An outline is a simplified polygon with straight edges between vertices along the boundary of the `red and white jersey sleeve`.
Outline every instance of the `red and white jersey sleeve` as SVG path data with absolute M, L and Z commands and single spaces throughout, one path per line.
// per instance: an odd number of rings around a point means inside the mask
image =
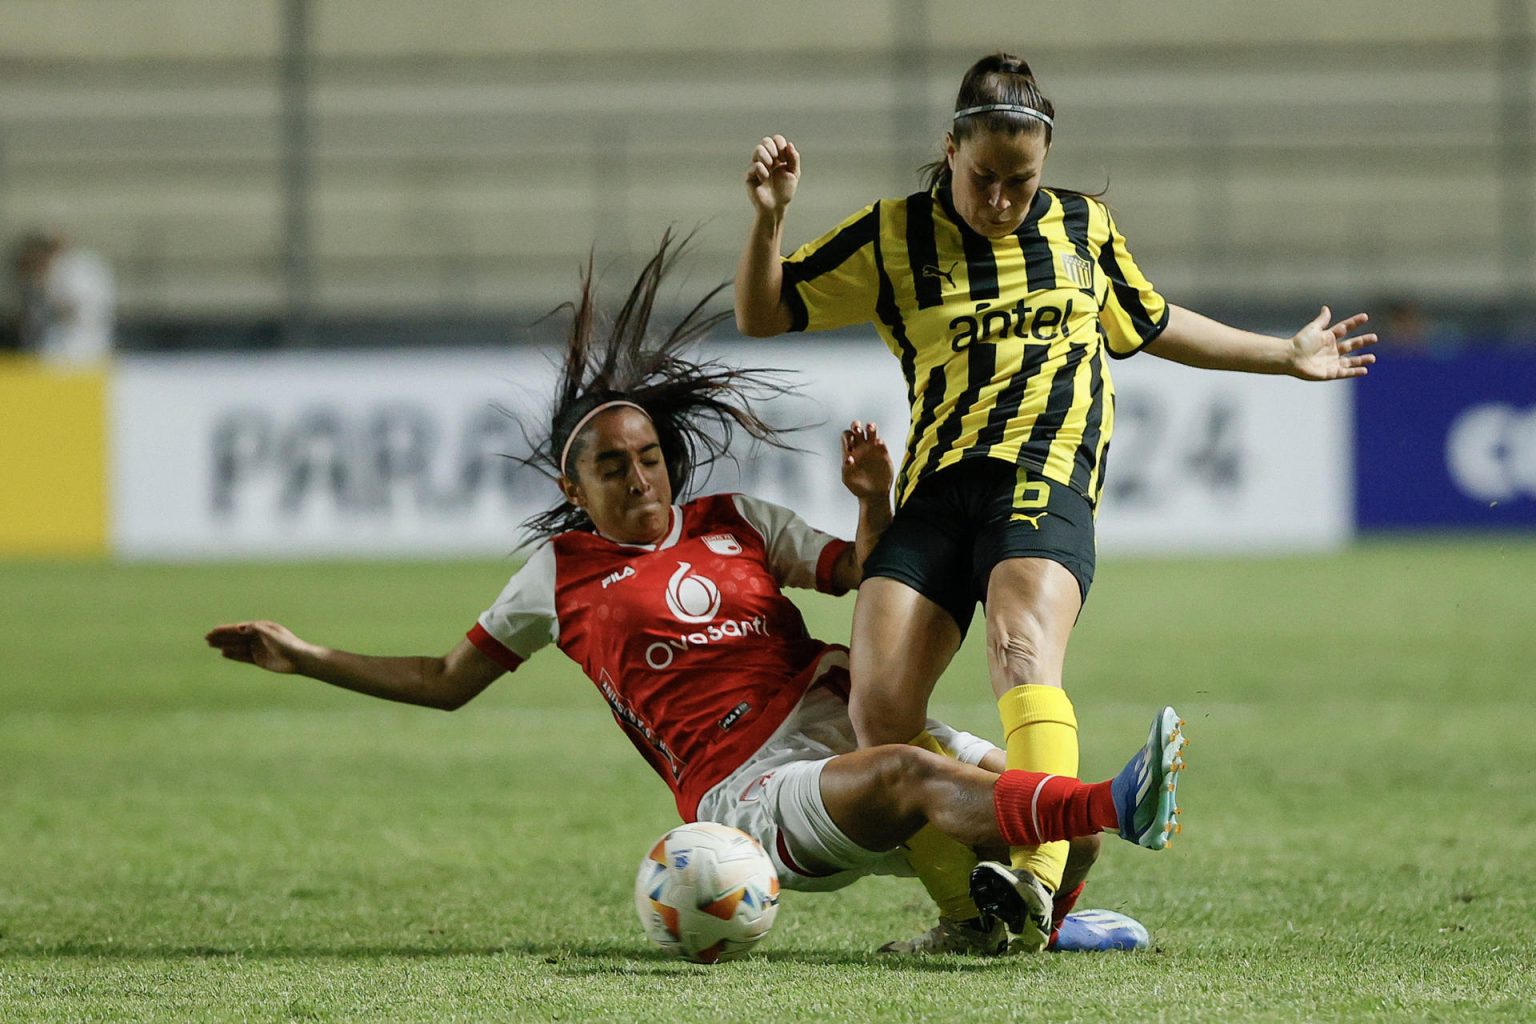
M 776 580 L 782 586 L 815 590 L 832 594 L 843 594 L 846 588 L 834 588 L 831 570 L 849 543 L 813 528 L 790 509 L 743 494 L 733 494 L 732 498 L 737 510 L 762 536 L 767 546 L 768 562 Z
M 476 647 L 503 667 L 512 670 L 539 649 L 558 640 L 558 621 L 555 608 L 555 556 L 553 544 L 547 542 L 536 549 L 521 569 L 513 575 L 493 605 L 482 613 L 468 635 Z
M 669 532 L 655 545 L 623 545 L 591 532 L 573 531 L 558 535 L 540 548 L 469 632 L 473 644 L 509 669 L 545 644 L 555 642 L 595 685 L 628 738 L 674 792 L 680 815 L 692 821 L 699 797 L 747 760 L 770 736 L 829 665 L 829 646 L 809 635 L 797 607 L 782 593 L 785 585 L 831 590 L 830 570 L 846 543 L 814 530 L 783 508 L 731 495 L 713 495 L 673 508 Z

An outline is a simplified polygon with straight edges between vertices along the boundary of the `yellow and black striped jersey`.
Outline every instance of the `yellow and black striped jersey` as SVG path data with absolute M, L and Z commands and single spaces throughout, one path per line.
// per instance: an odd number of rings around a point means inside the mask
M 1029 467 L 1097 502 L 1114 418 L 1113 388 L 1106 356 L 1128 357 L 1157 336 L 1167 324 L 1168 306 L 1133 261 L 1105 205 L 1090 197 L 1041 188 L 1020 228 L 1004 238 L 988 239 L 969 228 L 955 210 L 946 189 L 877 201 L 783 261 L 783 298 L 795 330 L 831 329 L 871 321 L 903 366 L 911 411 L 909 441 L 896 487 L 898 503 L 904 502 L 922 477 L 969 457 L 993 457 Z

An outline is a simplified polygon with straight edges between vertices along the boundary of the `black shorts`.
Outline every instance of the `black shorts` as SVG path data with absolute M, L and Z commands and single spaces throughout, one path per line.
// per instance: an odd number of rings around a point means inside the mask
M 1002 560 L 1019 557 L 1044 558 L 1061 564 L 1075 576 L 1085 601 L 1093 578 L 1096 554 L 1093 512 L 1088 500 L 1063 483 L 1046 480 L 1037 471 L 988 457 L 973 457 L 925 477 L 898 511 L 864 566 L 864 578 L 887 577 L 905 583 L 949 612 L 965 635 L 978 602 L 984 602 L 990 572 Z

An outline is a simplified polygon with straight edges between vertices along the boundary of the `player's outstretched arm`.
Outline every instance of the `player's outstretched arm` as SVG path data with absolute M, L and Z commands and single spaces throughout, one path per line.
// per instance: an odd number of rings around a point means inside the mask
M 833 568 L 833 578 L 840 590 L 856 589 L 862 579 L 863 566 L 892 518 L 891 491 L 894 473 L 891 457 L 876 424 L 855 421 L 842 434 L 842 453 L 841 474 L 844 485 L 859 501 L 859 518 L 854 544 L 845 551 Z
M 1303 380 L 1322 381 L 1364 376 L 1376 356 L 1362 351 L 1379 340 L 1374 333 L 1350 336 L 1369 319 L 1363 312 L 1333 323 L 1330 310 L 1324 305 L 1317 317 L 1288 339 L 1254 333 L 1235 328 L 1175 305 L 1170 305 L 1168 325 L 1147 348 L 1147 352 L 1176 362 L 1200 368 L 1289 375 Z
M 745 336 L 770 337 L 786 332 L 793 322 L 780 297 L 782 284 L 782 240 L 784 216 L 797 188 L 800 175 L 800 157 L 794 145 L 781 134 L 762 138 L 753 152 L 744 178 L 754 217 L 739 263 L 735 283 L 735 310 L 737 327 Z
M 204 640 L 224 657 L 283 674 L 301 674 L 332 685 L 381 698 L 453 711 L 476 695 L 506 671 L 464 639 L 443 658 L 371 656 L 327 648 L 306 642 L 276 621 L 249 621 L 216 626 L 207 633 Z

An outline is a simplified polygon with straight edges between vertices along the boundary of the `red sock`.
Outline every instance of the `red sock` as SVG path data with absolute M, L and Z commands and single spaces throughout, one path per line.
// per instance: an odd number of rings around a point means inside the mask
M 1083 892 L 1086 883 L 1081 883 L 1068 893 L 1057 893 L 1053 898 L 1052 930 L 1047 944 L 1047 948 L 1055 949 L 1060 929 L 1064 921 L 1073 908 Z
M 1111 781 L 1090 785 L 1074 778 L 1010 769 L 999 776 L 994 788 L 994 811 L 1002 839 L 1011 846 L 1033 846 L 1046 842 L 1084 837 L 1118 825 L 1118 816 L 1114 807 Z

